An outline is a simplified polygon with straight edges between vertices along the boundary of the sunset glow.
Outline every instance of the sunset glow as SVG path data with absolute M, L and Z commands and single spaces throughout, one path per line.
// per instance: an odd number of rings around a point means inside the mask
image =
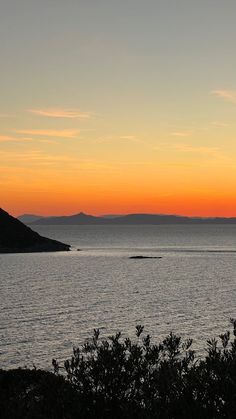
M 0 135 L 0 206 L 14 215 L 29 213 L 48 215 L 74 214 L 81 211 L 92 214 L 162 213 L 207 216 L 236 216 L 236 123 L 235 119 L 236 103 L 235 55 L 228 54 L 235 49 L 234 43 L 236 35 L 235 21 L 236 3 L 214 2 L 214 13 L 212 13 L 213 1 L 193 2 L 182 0 L 178 2 L 108 2 L 104 0 L 97 2 L 32 2 L 24 1 L 18 2 L 5 2 L 0 17 L 1 38 L 7 40 L 0 45 L 1 62 Z M 50 20 L 50 25 L 41 23 Z

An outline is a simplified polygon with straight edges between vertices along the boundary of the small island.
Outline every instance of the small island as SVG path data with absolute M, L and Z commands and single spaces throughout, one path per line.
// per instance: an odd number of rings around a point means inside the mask
M 160 259 L 163 257 L 159 256 L 150 256 L 138 255 L 136 256 L 130 256 L 129 259 Z
M 20 253 L 43 252 L 70 251 L 70 245 L 62 243 L 58 241 L 44 237 L 43 237 L 37 233 L 17 219 L 8 214 L 7 212 L 0 208 L 0 253 Z

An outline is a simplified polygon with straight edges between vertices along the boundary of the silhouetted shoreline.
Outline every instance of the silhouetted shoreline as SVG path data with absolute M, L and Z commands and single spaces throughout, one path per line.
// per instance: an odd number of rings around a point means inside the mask
M 68 251 L 70 250 L 70 245 L 65 244 L 58 241 L 49 238 L 43 237 L 25 225 L 17 219 L 9 215 L 7 212 L 0 208 L 0 253 L 20 253 L 43 252 Z

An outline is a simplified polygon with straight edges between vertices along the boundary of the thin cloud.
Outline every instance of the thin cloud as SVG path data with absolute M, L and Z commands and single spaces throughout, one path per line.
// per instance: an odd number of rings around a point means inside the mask
M 212 94 L 216 97 L 220 98 L 226 101 L 236 104 L 236 91 L 234 90 L 215 90 L 210 93 Z
M 114 136 L 100 137 L 94 140 L 94 143 L 107 143 L 120 142 L 120 141 L 129 143 L 129 142 L 133 143 L 132 142 L 144 144 L 145 142 L 134 135 L 122 135 L 120 136 Z
M 54 140 L 48 139 L 43 139 L 28 137 L 22 137 L 18 139 L 19 141 L 23 140 L 24 141 L 30 141 L 35 143 L 52 144 L 59 144 L 59 142 Z
M 55 171 L 55 167 L 60 169 L 63 162 L 63 171 L 70 171 L 74 173 L 80 170 L 88 170 L 92 172 L 99 170 L 109 170 L 113 171 L 114 169 L 113 164 L 108 164 L 104 162 L 88 159 L 82 159 L 76 156 L 70 155 L 64 155 L 58 154 L 58 155 L 46 153 L 41 150 L 37 149 L 33 149 L 22 152 L 13 151 L 5 150 L 0 150 L 0 160 L 4 161 L 7 165 L 7 162 L 14 163 L 18 167 L 22 167 L 25 169 L 32 167 L 34 168 L 43 166 L 52 167 Z
M 9 143 L 13 142 L 21 144 L 22 143 L 35 142 L 39 143 L 54 144 L 58 144 L 58 142 L 54 140 L 45 139 L 41 139 L 28 137 L 16 137 L 4 135 L 0 135 L 0 143 Z
M 36 136 L 55 137 L 58 138 L 74 138 L 78 137 L 79 133 L 79 131 L 77 130 L 48 130 L 50 129 L 44 130 L 32 129 L 27 129 L 25 130 L 19 130 L 15 132 L 19 134 L 20 134 Z
M 59 144 L 59 142 L 54 140 L 43 139 L 41 139 L 39 140 L 37 141 L 44 144 Z M 33 141 L 35 141 L 34 139 Z
M 0 158 L 3 157 L 5 162 L 8 158 L 12 161 L 16 161 L 16 162 L 21 164 L 25 162 L 33 163 L 32 162 L 36 163 L 42 163 L 47 162 L 51 163 L 60 162 L 77 162 L 75 161 L 79 160 L 72 156 L 62 155 L 47 154 L 42 151 L 43 150 L 35 149 L 31 149 L 33 150 L 29 150 L 22 152 L 12 151 L 0 150 Z
M 47 108 L 49 109 L 29 109 L 28 112 L 40 116 L 52 118 L 59 118 L 80 119 L 89 119 L 91 115 L 90 114 L 89 112 L 83 112 L 78 109 L 71 108 L 71 109 L 51 108 Z
M 177 132 L 172 132 L 171 134 L 172 136 L 181 137 L 189 137 L 192 133 L 193 132 L 185 131 L 175 131 Z
M 0 136 L 0 142 L 28 142 L 33 140 L 29 138 L 20 138 L 11 136 L 1 135 Z
M 136 139 L 135 136 L 131 135 L 123 135 L 118 138 L 122 139 L 131 140 L 131 141 Z
M 217 147 L 196 146 L 192 146 L 188 144 L 181 143 L 179 144 L 175 144 L 173 147 L 177 150 L 183 152 L 204 153 L 202 154 L 214 154 L 218 153 L 220 149 Z
M 168 150 L 174 150 L 177 152 L 197 153 L 202 154 L 209 155 L 213 155 L 215 156 L 219 154 L 220 150 L 221 149 L 217 147 L 199 146 L 194 146 L 190 144 L 184 143 L 175 143 L 177 144 L 169 143 L 163 143 L 163 142 L 158 145 L 154 147 L 153 146 L 153 150 L 160 151 L 167 149 Z
M 214 120 L 211 124 L 214 126 L 224 128 L 229 126 L 229 125 L 223 122 L 215 121 Z

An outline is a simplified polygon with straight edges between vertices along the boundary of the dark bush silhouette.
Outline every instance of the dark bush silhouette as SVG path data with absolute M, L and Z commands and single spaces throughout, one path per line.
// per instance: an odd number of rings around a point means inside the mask
M 231 320 L 234 338 L 230 342 L 230 331 L 220 336 L 220 345 L 215 339 L 207 341 L 207 354 L 205 359 L 197 359 L 194 352 L 191 348 L 192 340 L 182 341 L 181 337 L 177 336 L 172 333 L 168 336 L 158 345 L 152 343 L 149 335 L 143 336 L 143 326 L 136 326 L 137 339 L 134 343 L 128 338 L 122 340 L 120 332 L 107 339 L 100 339 L 99 330 L 95 330 L 92 340 L 87 342 L 83 347 L 74 349 L 72 358 L 64 363 L 67 379 L 77 391 L 81 401 L 87 411 L 86 417 L 125 418 L 236 418 L 236 320 Z M 55 359 L 53 363 L 57 375 L 60 370 Z
M 0 419 L 70 419 L 79 417 L 82 410 L 77 394 L 70 384 L 66 382 L 64 378 L 49 372 L 38 370 L 19 369 L 7 371 L 0 370 Z
M 159 344 L 153 344 L 149 335 L 144 335 L 142 326 L 136 326 L 136 338 L 132 341 L 128 338 L 122 338 L 120 333 L 105 339 L 100 338 L 99 330 L 94 330 L 93 338 L 79 348 L 74 348 L 72 358 L 65 361 L 63 368 L 53 359 L 54 374 L 36 370 L 0 371 L 0 410 L 3 418 L 42 418 L 46 419 L 63 418 L 80 418 L 84 419 L 95 418 L 125 418 L 192 419 L 207 418 L 211 419 L 236 418 L 236 320 L 231 320 L 233 330 L 232 339 L 229 331 L 219 336 L 219 343 L 214 339 L 207 341 L 207 353 L 205 359 L 198 359 L 191 348 L 192 340 L 182 341 L 181 337 L 172 333 Z

